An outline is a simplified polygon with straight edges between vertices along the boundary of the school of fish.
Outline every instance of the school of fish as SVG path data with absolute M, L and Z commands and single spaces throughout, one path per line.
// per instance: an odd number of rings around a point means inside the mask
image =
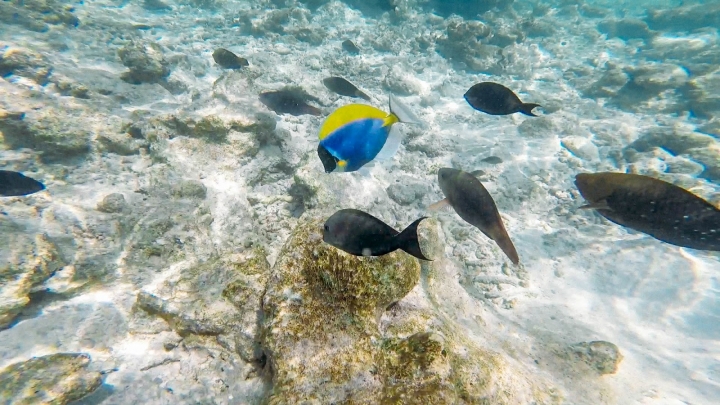
M 578 208 L 592 210 L 613 223 L 644 233 L 669 244 L 699 250 L 720 251 L 720 210 L 709 202 L 675 185 L 647 176 L 623 173 L 581 173 L 576 176 L 575 185 L 588 204 Z M 410 109 L 390 93 L 388 112 L 367 104 L 354 103 L 342 106 L 330 113 L 319 128 L 317 154 L 326 173 L 353 172 L 364 170 L 370 163 L 387 159 L 395 154 L 402 140 L 397 124 L 424 125 Z M 347 207 L 336 212 L 325 221 L 322 240 L 328 244 L 355 256 L 380 256 L 401 249 L 420 260 L 430 260 L 421 251 L 417 230 L 423 216 L 400 232 L 368 213 Z M 438 172 L 438 183 L 445 198 L 427 208 L 434 211 L 450 206 L 462 220 L 475 227 L 495 243 L 514 265 L 520 265 L 519 255 L 506 229 L 493 198 L 476 176 L 485 173 L 480 170 L 470 173 L 452 168 L 440 168 Z M 493 116 L 519 113 L 536 118 L 534 110 L 542 105 L 534 103 L 525 103 L 510 89 L 498 83 L 482 82 L 471 86 L 462 97 L 474 109 Z M 318 100 L 297 87 L 287 87 L 283 89 L 259 93 L 259 101 L 272 110 L 280 114 L 321 116 L 322 109 L 307 103 Z M 18 172 L 0 170 L 0 197 L 21 197 L 46 190 L 44 183 Z M 324 87 L 338 95 L 372 101 L 371 97 L 345 78 L 334 76 L 323 80 Z M 248 61 L 223 48 L 218 48 L 212 55 L 215 62 L 224 69 L 241 69 L 249 65 Z M 361 51 L 350 39 L 342 42 L 342 49 L 350 55 L 358 55 Z M 483 160 L 491 165 L 503 162 L 500 158 L 492 156 Z

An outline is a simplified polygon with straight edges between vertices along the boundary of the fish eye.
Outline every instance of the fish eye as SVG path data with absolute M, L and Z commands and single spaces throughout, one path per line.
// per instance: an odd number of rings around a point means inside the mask
M 324 229 L 325 231 L 329 231 L 329 226 L 328 225 L 324 225 Z

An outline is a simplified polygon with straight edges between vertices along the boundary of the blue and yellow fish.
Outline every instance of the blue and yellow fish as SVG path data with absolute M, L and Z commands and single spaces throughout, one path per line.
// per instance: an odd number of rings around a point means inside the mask
M 371 161 L 377 158 L 387 158 L 395 153 L 400 143 L 400 134 L 396 131 L 391 131 L 391 126 L 399 122 L 420 124 L 419 120 L 405 107 L 394 96 L 390 95 L 389 103 L 390 114 L 369 105 L 361 104 L 352 104 L 341 107 L 334 111 L 325 121 L 319 130 L 319 138 L 318 155 L 327 173 L 334 172 L 352 172 L 358 170 Z

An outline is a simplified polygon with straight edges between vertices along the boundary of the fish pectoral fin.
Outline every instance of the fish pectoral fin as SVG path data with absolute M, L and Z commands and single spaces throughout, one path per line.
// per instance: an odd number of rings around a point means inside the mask
M 608 210 L 612 210 L 609 206 L 607 202 L 607 200 L 603 200 L 584 205 L 578 208 L 579 209 L 594 209 L 599 210 L 597 209 Z
M 433 204 L 431 204 L 428 208 L 428 210 L 433 211 L 438 211 L 449 206 L 450 206 L 449 200 L 446 198 L 444 199 L 439 201 Z
M 413 124 L 420 125 L 425 127 L 425 124 L 406 106 L 397 99 L 394 95 L 390 94 L 389 99 L 389 104 L 390 112 L 395 115 L 400 122 L 408 124 Z

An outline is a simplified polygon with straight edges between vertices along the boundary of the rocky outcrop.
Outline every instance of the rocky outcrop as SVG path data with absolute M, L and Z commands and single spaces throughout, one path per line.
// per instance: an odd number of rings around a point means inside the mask
M 6 404 L 64 405 L 84 397 L 99 387 L 102 382 L 102 373 L 86 370 L 91 360 L 89 355 L 77 353 L 58 353 L 29 359 L 25 361 L 12 364 L 0 371 L 0 396 Z

